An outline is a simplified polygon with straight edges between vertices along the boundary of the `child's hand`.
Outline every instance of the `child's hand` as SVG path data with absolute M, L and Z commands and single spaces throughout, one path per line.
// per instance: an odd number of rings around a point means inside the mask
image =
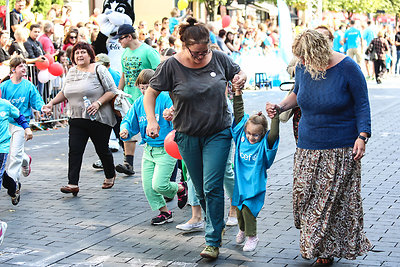
M 30 128 L 27 128 L 23 131 L 25 131 L 24 136 L 26 141 L 31 140 L 33 138 L 33 134 Z
M 170 108 L 168 108 L 163 111 L 163 118 L 168 121 L 172 121 L 172 120 L 174 116 L 174 111 L 175 111 L 173 106 Z
M 120 137 L 123 139 L 129 138 L 128 137 L 129 134 L 127 129 L 122 129 L 124 130 L 120 131 Z
M 238 74 L 237 74 L 233 77 L 232 82 L 232 86 L 235 90 L 240 89 L 242 89 L 244 86 L 246 81 L 247 80 L 243 78 Z
M 281 111 L 281 107 L 280 106 L 276 104 L 272 104 L 268 102 L 267 101 L 266 107 L 266 111 L 269 117 L 272 119 L 278 115 L 279 115 L 280 111 Z

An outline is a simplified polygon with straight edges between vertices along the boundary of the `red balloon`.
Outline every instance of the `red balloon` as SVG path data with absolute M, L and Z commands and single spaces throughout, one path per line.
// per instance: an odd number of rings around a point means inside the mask
M 164 141 L 164 147 L 167 153 L 172 157 L 176 159 L 182 159 L 182 157 L 180 154 L 177 143 L 174 141 L 175 133 L 177 131 L 173 130 L 167 135 Z
M 222 27 L 225 28 L 229 26 L 231 22 L 231 19 L 229 15 L 225 15 L 222 19 Z
M 48 59 L 49 63 L 49 65 L 53 64 L 54 62 L 54 57 L 53 56 L 49 54 L 45 54 L 44 56 Z
M 61 64 L 57 62 L 52 64 L 51 64 L 48 69 L 49 73 L 55 76 L 59 76 L 63 74 L 63 68 Z
M 42 62 L 37 61 L 36 63 L 35 61 L 35 66 L 40 70 L 46 70 L 49 66 L 49 62 L 50 61 L 46 60 Z

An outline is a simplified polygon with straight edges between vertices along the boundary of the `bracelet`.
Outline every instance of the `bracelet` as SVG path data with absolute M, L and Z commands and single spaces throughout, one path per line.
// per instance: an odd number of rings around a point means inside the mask
M 278 111 L 277 109 L 278 113 L 282 113 L 283 111 L 282 110 L 282 106 L 278 104 L 277 103 Z
M 99 108 L 100 106 L 101 108 L 102 104 L 101 102 L 97 100 L 96 102 L 99 104 Z

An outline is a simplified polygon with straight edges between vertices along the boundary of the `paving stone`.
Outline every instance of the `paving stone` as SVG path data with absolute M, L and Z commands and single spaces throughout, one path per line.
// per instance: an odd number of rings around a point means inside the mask
M 138 145 L 135 157 L 135 169 L 137 173 L 133 177 L 118 175 L 115 186 L 109 190 L 101 190 L 104 172 L 92 169 L 91 164 L 98 159 L 91 142 L 87 145 L 81 170 L 80 191 L 77 197 L 60 193 L 59 188 L 67 182 L 67 129 L 34 133 L 34 140 L 26 143 L 26 152 L 33 156 L 32 174 L 23 180 L 21 203 L 17 206 L 12 206 L 8 197 L 0 199 L 0 208 L 3 220 L 9 224 L 4 242 L 0 249 L 0 266 L 12 266 L 27 262 L 32 266 L 135 266 L 269 266 L 308 266 L 312 262 L 301 258 L 299 248 L 299 230 L 293 227 L 292 200 L 292 172 L 294 145 L 291 123 L 281 124 L 281 142 L 275 162 L 269 171 L 265 204 L 257 219 L 260 242 L 255 252 L 246 253 L 234 242 L 238 227 L 227 227 L 218 261 L 206 261 L 198 255 L 204 247 L 204 232 L 185 234 L 178 231 L 175 226 L 188 220 L 191 215 L 190 206 L 180 210 L 176 207 L 176 199 L 167 205 L 174 213 L 175 222 L 158 227 L 151 226 L 148 221 L 158 213 L 150 210 L 142 188 L 140 173 L 140 159 L 144 147 Z M 362 191 L 364 211 L 365 230 L 376 251 L 352 261 L 341 259 L 334 266 L 400 266 L 400 245 L 398 241 L 400 236 L 400 201 L 398 197 L 400 186 L 400 152 L 398 124 L 392 117 L 400 117 L 400 111 L 396 108 L 400 103 L 400 89 L 370 87 L 373 135 L 367 146 L 367 154 L 362 163 Z M 246 112 L 264 109 L 265 99 L 283 98 L 286 92 L 274 91 L 245 92 Z M 122 162 L 123 156 L 121 151 L 113 154 L 116 163 Z M 229 200 L 226 200 L 227 213 Z

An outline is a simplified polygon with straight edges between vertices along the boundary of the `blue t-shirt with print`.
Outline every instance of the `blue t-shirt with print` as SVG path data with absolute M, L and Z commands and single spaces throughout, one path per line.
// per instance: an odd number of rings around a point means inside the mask
M 120 126 L 121 132 L 124 128 L 128 130 L 129 134 L 127 139 L 123 139 L 124 141 L 128 140 L 138 133 L 140 132 L 142 139 L 142 143 L 146 143 L 153 147 L 164 147 L 164 140 L 168 133 L 173 130 L 172 122 L 166 121 L 163 117 L 163 112 L 166 108 L 170 108 L 173 104 L 167 92 L 162 92 L 156 99 L 155 111 L 156 119 L 160 127 L 159 135 L 156 139 L 151 138 L 146 135 L 147 120 L 146 115 L 144 108 L 143 101 L 144 96 L 143 95 L 137 99 L 135 101 L 125 117 L 123 119 Z
M 358 47 L 360 46 L 360 41 L 362 37 L 361 34 L 361 32 L 357 29 L 353 27 L 352 27 L 347 30 L 346 31 L 344 35 L 344 39 L 346 39 L 346 43 L 347 49 L 359 48 Z
M 232 129 L 232 133 L 236 148 L 234 159 L 234 164 L 235 180 L 234 191 L 232 199 L 232 206 L 237 206 L 240 211 L 245 204 L 256 218 L 257 216 L 263 206 L 266 192 L 267 170 L 271 167 L 276 155 L 279 143 L 279 137 L 275 142 L 273 146 L 269 147 L 267 140 L 269 130 L 260 142 L 253 144 L 250 143 L 247 138 L 245 132 L 245 125 L 249 118 L 249 114 L 245 114 L 241 121 L 237 125 L 233 124 Z
M 45 104 L 43 100 L 36 87 L 29 81 L 23 78 L 20 83 L 14 84 L 11 79 L 0 84 L 0 87 L 2 98 L 10 101 L 10 103 L 14 105 L 26 119 L 29 124 L 31 113 L 31 108 L 40 111 L 43 105 Z M 13 119 L 9 119 L 10 123 L 17 126 L 18 125 Z
M 20 115 L 20 111 L 8 101 L 3 99 L 0 99 L 0 153 L 9 153 L 9 151 L 11 135 L 9 131 L 9 119 L 11 119 L 18 118 Z

